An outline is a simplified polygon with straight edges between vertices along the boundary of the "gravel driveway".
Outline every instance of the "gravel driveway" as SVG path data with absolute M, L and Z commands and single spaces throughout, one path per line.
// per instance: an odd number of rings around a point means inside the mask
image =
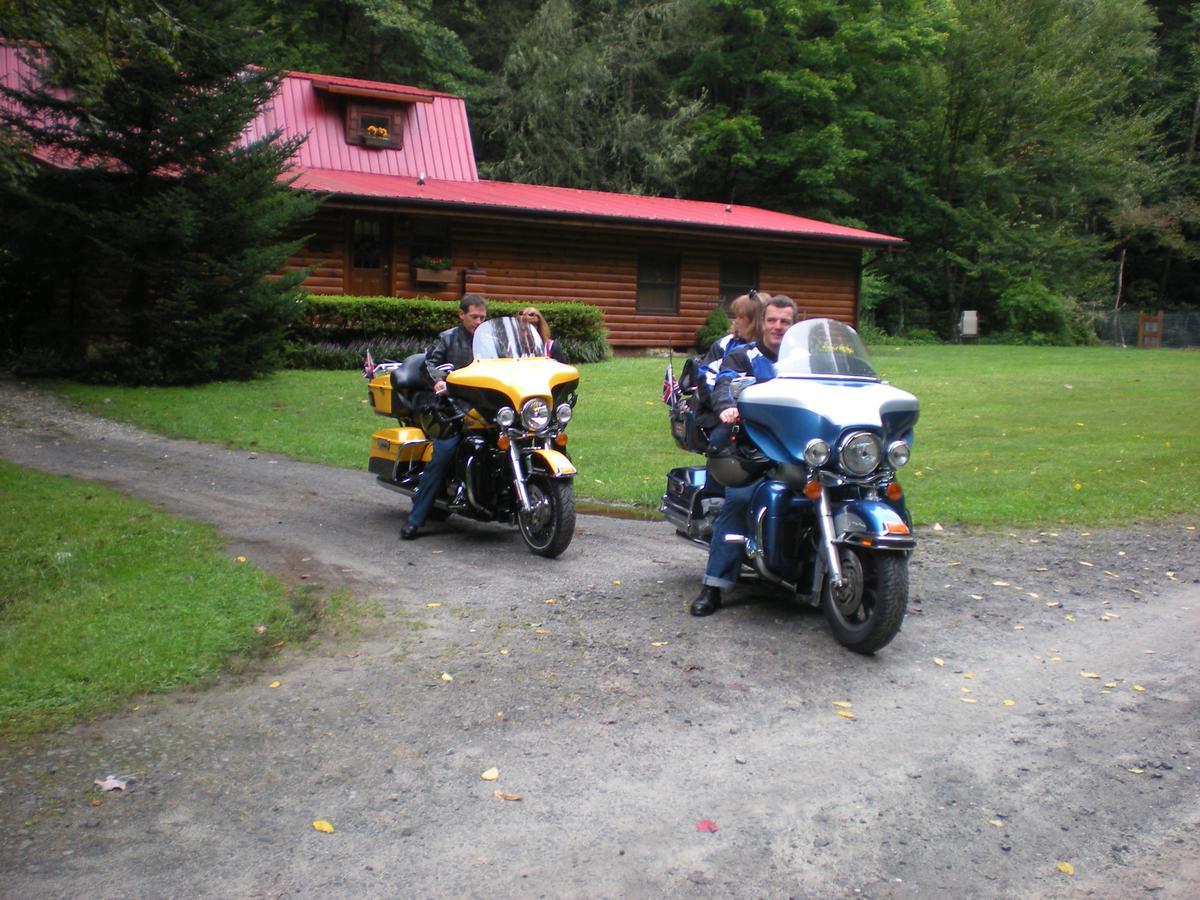
M 349 591 L 377 610 L 353 636 L 324 634 L 249 673 L 200 690 L 138 700 L 136 707 L 44 739 L 0 747 L 0 895 L 7 897 L 1066 897 L 1200 897 L 1200 724 L 1195 673 L 1200 622 L 1200 569 L 1195 519 L 1146 528 L 988 533 L 924 529 L 913 563 L 913 591 L 904 632 L 876 657 L 860 657 L 837 646 L 820 616 L 752 583 L 739 587 L 727 609 L 705 620 L 686 614 L 705 558 L 664 523 L 581 516 L 576 540 L 558 561 L 528 555 L 515 530 L 453 519 L 411 544 L 396 539 L 409 501 L 377 488 L 369 475 L 149 435 L 67 409 L 19 384 L 0 381 L 0 456 L 31 467 L 94 479 L 181 515 L 216 523 L 236 553 L 294 580 Z M 112 774 L 132 780 L 124 794 L 96 794 L 91 780 Z M 318 818 L 334 824 L 332 835 L 313 830 Z

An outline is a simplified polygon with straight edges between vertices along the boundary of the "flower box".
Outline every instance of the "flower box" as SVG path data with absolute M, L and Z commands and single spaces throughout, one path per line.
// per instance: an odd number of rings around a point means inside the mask
M 456 272 L 450 269 L 436 269 L 417 267 L 415 269 L 415 277 L 416 281 L 426 283 L 449 284 L 456 280 L 457 276 Z
M 365 134 L 361 134 L 360 138 L 363 145 L 369 147 L 373 147 L 384 148 L 393 146 L 390 136 L 376 136 Z

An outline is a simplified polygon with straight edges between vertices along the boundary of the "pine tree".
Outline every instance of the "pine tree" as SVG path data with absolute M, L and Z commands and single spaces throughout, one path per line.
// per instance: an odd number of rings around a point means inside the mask
M 276 91 L 277 74 L 252 66 L 256 38 L 237 5 L 229 0 L 159 3 L 142 0 L 27 3 L 3 26 L 8 38 L 26 39 L 41 81 L 8 94 L 25 112 L 8 120 L 18 138 L 48 161 L 30 182 L 9 186 L 0 197 L 0 212 L 24 225 L 0 237 L 0 282 L 5 283 L 10 320 L 22 329 L 26 345 L 50 344 L 85 363 L 88 377 L 138 383 L 192 383 L 222 378 L 247 378 L 272 368 L 287 326 L 300 309 L 299 272 L 271 279 L 297 246 L 279 237 L 313 212 L 317 201 L 280 181 L 297 144 L 270 139 L 240 143 L 243 130 Z

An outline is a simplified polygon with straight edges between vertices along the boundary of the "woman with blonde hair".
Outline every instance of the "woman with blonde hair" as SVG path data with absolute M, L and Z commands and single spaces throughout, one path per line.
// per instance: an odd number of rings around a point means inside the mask
M 537 330 L 544 343 L 546 355 L 555 360 L 565 364 L 567 361 L 559 343 L 552 338 L 550 327 L 541 313 L 536 307 L 529 306 L 519 311 L 517 315 L 518 319 L 530 323 Z

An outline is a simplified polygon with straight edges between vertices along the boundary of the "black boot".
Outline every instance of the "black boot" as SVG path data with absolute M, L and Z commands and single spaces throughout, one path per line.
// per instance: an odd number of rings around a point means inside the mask
M 412 524 L 407 524 L 400 530 L 400 535 L 401 539 L 406 541 L 416 539 L 419 534 L 419 530 L 420 526 Z
M 693 616 L 708 616 L 715 612 L 721 605 L 721 593 L 720 588 L 704 584 L 700 593 L 691 605 L 690 611 Z

